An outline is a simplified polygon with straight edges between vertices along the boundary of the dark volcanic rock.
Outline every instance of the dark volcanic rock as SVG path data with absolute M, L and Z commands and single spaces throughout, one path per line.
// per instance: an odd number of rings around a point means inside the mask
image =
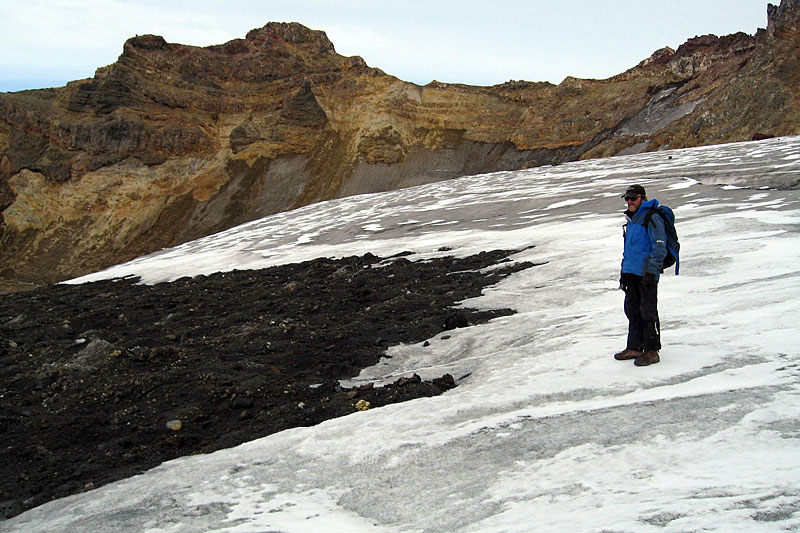
M 323 127 L 327 120 L 327 116 L 319 104 L 311 89 L 311 83 L 306 81 L 298 91 L 293 96 L 289 98 L 284 107 L 282 113 L 283 118 L 296 125 L 300 125 L 316 127 Z
M 768 20 L 767 33 L 773 37 L 777 35 L 797 35 L 800 31 L 800 19 L 792 13 L 800 7 L 800 0 L 781 0 L 780 4 L 776 6 L 772 4 L 767 5 Z
M 0 506 L 7 517 L 51 500 L 139 473 L 175 457 L 218 450 L 292 427 L 313 425 L 330 418 L 409 399 L 439 394 L 457 384 L 450 374 L 425 383 L 416 375 L 385 387 L 366 386 L 343 391 L 337 380 L 357 375 L 361 369 L 377 363 L 388 345 L 420 342 L 452 327 L 462 327 L 514 312 L 508 309 L 480 311 L 452 307 L 459 301 L 479 295 L 483 288 L 532 264 L 514 263 L 481 274 L 485 267 L 505 261 L 511 252 L 495 251 L 461 259 L 446 257 L 417 263 L 398 257 L 387 261 L 370 254 L 337 260 L 323 259 L 260 270 L 235 271 L 147 286 L 128 279 L 73 285 L 54 285 L 0 298 L 0 436 Z

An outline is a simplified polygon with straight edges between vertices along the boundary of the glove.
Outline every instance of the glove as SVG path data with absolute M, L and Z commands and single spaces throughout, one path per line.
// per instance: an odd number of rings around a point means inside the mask
M 626 292 L 628 288 L 628 280 L 626 276 L 622 275 L 620 278 L 619 283 L 619 290 L 625 291 Z

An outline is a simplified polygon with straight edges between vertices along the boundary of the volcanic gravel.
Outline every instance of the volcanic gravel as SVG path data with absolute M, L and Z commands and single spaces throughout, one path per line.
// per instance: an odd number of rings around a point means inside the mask
M 333 260 L 327 258 L 257 270 L 239 270 L 145 286 L 129 278 L 74 285 L 55 285 L 0 296 L 0 511 L 7 518 L 48 501 L 129 477 L 176 457 L 219 450 L 289 428 L 314 425 L 328 419 L 415 398 L 436 395 L 456 386 L 461 376 L 445 375 L 430 382 L 409 375 L 383 387 L 342 388 L 338 380 L 356 376 L 361 369 L 378 363 L 389 345 L 419 343 L 456 327 L 463 327 L 513 313 L 510 309 L 484 311 L 455 307 L 458 302 L 480 295 L 482 289 L 534 264 L 510 262 L 511 251 L 497 250 L 463 258 L 446 257 L 411 262 L 402 254 L 384 259 L 370 254 Z

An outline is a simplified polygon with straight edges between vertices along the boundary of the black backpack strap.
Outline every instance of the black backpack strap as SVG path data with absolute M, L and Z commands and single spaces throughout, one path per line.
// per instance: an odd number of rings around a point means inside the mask
M 645 217 L 643 225 L 647 228 L 650 224 L 654 213 L 658 212 L 662 217 L 660 210 L 659 211 L 656 207 L 655 209 L 649 209 L 645 216 Z

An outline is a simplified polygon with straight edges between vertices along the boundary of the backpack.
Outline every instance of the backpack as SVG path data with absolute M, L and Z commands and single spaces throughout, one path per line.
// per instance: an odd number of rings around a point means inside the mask
M 675 266 L 675 275 L 679 275 L 679 255 L 680 245 L 675 225 L 675 218 L 674 213 L 671 208 L 660 204 L 657 208 L 649 210 L 645 218 L 645 228 L 649 225 L 651 219 L 654 213 L 658 213 L 663 218 L 666 237 L 666 243 L 667 255 L 663 261 L 661 270 L 662 272 L 674 264 Z

